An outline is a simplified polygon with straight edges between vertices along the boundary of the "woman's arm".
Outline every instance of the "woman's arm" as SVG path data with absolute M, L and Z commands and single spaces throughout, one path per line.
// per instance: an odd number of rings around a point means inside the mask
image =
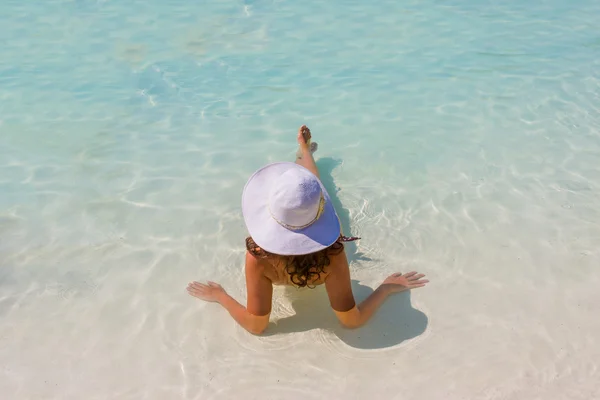
M 394 274 L 387 278 L 373 293 L 357 306 L 355 302 L 351 287 L 351 283 L 348 262 L 344 251 L 339 254 L 331 257 L 331 271 L 326 280 L 326 287 L 331 305 L 341 323 L 346 327 L 351 328 L 357 328 L 363 325 L 373 316 L 376 311 L 386 299 L 391 294 L 424 286 L 429 281 L 420 279 L 425 275 L 412 272 L 404 275 L 400 274 Z
M 242 305 L 228 294 L 225 291 L 221 286 L 213 282 L 208 282 L 208 284 L 204 284 L 197 282 L 190 283 L 187 290 L 191 295 L 206 301 L 218 302 L 226 309 L 236 322 L 249 332 L 256 335 L 262 334 L 269 324 L 269 318 L 271 310 L 272 292 L 273 290 L 271 281 L 262 274 L 262 270 L 258 261 L 250 253 L 246 253 L 246 275 L 247 297 L 247 308 Z

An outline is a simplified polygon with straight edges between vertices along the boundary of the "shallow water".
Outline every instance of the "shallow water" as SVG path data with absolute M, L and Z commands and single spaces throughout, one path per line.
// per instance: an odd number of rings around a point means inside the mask
M 591 0 L 493 3 L 481 1 L 335 2 L 244 1 L 188 2 L 83 0 L 32 2 L 5 1 L 0 16 L 0 369 L 0 392 L 9 399 L 141 399 L 332 398 L 465 399 L 600 399 L 599 346 L 600 250 L 600 3 Z M 391 272 L 418 269 L 432 280 L 427 288 L 391 299 L 367 327 L 353 332 L 338 328 L 322 291 L 277 290 L 274 301 L 273 324 L 264 338 L 247 335 L 221 308 L 189 298 L 184 288 L 190 279 L 219 281 L 237 299 L 245 298 L 242 270 L 245 230 L 240 211 L 240 192 L 251 172 L 268 162 L 294 159 L 296 128 L 305 122 L 314 132 L 324 182 L 334 198 L 346 233 L 363 237 L 359 244 L 347 246 L 357 297 L 362 298 Z

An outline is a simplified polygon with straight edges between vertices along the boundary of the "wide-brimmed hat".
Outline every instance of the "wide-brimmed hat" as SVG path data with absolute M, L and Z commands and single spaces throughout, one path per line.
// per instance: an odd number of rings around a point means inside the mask
M 306 168 L 292 162 L 280 162 L 267 165 L 253 174 L 247 182 L 242 195 L 242 211 L 249 234 L 257 245 L 268 252 L 280 255 L 304 255 L 320 251 L 332 245 L 340 236 L 340 223 L 328 193 L 320 180 Z

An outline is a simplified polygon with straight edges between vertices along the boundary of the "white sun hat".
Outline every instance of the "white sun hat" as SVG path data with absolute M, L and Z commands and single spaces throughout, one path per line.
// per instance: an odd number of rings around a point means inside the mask
M 281 162 L 267 165 L 253 174 L 247 182 L 242 195 L 242 210 L 246 226 L 251 237 L 258 246 L 270 253 L 281 255 L 303 255 L 317 252 L 334 244 L 339 237 L 341 232 L 339 220 L 327 191 L 319 179 L 306 168 L 291 162 Z

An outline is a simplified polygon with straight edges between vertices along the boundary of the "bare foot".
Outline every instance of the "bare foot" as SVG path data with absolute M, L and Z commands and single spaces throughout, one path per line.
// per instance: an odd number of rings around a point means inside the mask
M 306 125 L 302 125 L 299 129 L 298 131 L 297 140 L 301 150 L 305 151 L 310 149 L 309 148 L 312 136 L 310 130 Z
M 297 139 L 299 144 L 299 149 L 297 153 L 297 158 L 302 158 L 302 154 L 306 151 L 309 151 L 311 154 L 316 152 L 318 148 L 318 143 L 311 141 L 312 136 L 309 128 L 304 125 L 299 128 Z

